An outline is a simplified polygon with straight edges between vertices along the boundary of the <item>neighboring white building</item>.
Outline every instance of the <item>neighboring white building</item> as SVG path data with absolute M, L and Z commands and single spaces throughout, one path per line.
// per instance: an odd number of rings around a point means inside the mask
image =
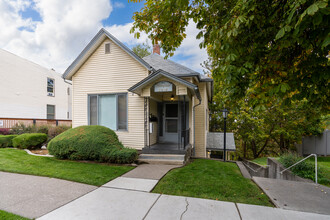
M 34 119 L 34 124 L 36 120 L 71 120 L 72 97 L 71 96 L 71 83 L 64 80 L 61 75 L 53 70 L 50 70 L 2 49 L 0 49 L 0 127 L 11 127 L 14 122 L 10 123 L 12 125 L 5 124 L 6 120 Z

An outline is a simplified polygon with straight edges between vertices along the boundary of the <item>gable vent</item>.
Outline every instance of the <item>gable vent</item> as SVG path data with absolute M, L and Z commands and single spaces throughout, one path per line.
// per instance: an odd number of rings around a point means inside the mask
M 106 43 L 105 46 L 105 54 L 110 54 L 110 43 Z

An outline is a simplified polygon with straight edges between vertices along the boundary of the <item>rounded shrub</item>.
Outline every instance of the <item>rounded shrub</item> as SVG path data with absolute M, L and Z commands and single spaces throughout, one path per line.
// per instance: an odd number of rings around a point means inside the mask
M 44 142 L 45 143 L 47 140 L 47 135 L 43 133 L 27 133 L 19 135 L 12 140 L 13 146 L 14 147 L 20 148 L 23 149 L 31 149 L 40 148 Z
M 13 146 L 12 141 L 14 138 L 18 136 L 19 135 L 0 135 L 0 148 L 12 147 Z
M 137 157 L 137 151 L 133 149 L 124 148 L 117 136 L 115 132 L 108 128 L 103 126 L 93 125 L 89 126 L 82 126 L 70 129 L 60 134 L 54 138 L 49 142 L 48 147 L 49 153 L 60 159 L 83 160 L 90 160 L 103 162 L 120 163 L 132 163 Z

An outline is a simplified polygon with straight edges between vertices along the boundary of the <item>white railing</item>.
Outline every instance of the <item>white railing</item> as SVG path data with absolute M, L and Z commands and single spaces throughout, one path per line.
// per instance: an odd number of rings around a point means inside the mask
M 314 156 L 315 158 L 315 182 L 317 185 L 317 155 L 315 154 L 310 154 L 310 155 L 297 162 L 289 167 L 281 171 L 280 174 L 284 174 L 282 173 L 288 170 L 298 164 L 302 162 L 310 157 Z

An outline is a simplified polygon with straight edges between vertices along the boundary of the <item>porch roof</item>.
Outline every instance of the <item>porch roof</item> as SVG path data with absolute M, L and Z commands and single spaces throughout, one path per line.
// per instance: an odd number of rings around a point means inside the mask
M 184 85 L 185 86 L 200 100 L 201 100 L 201 97 L 198 86 L 194 84 L 180 78 L 161 69 L 160 69 L 155 72 L 151 74 L 145 78 L 128 89 L 129 92 L 132 92 L 140 95 L 143 88 L 151 83 L 155 81 L 161 77 L 169 78 L 170 79 Z

